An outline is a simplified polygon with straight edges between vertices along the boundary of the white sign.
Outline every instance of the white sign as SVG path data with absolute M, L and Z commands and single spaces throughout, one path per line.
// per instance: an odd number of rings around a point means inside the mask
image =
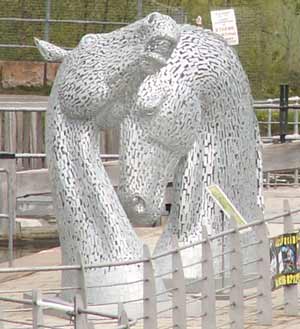
M 230 45 L 237 45 L 239 44 L 239 40 L 237 27 L 235 14 L 234 9 L 228 9 L 224 10 L 219 10 L 211 11 L 211 17 L 213 32 L 219 34 L 224 37 L 224 38 L 228 43 Z
M 217 204 L 223 211 L 228 218 L 231 219 L 235 220 L 238 225 L 244 225 L 248 223 L 235 207 L 231 201 L 229 199 L 221 188 L 217 185 L 211 185 L 205 188 L 207 189 L 207 190 Z

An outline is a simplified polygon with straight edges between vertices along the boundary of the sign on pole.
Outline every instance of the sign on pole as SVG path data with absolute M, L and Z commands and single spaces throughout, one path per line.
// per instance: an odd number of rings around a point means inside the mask
M 238 225 L 244 225 L 248 223 L 235 207 L 231 201 L 229 199 L 221 188 L 217 185 L 211 185 L 205 188 L 207 189 L 207 190 L 211 196 L 218 206 L 222 209 L 224 213 L 229 219 L 233 219 L 237 224 Z
M 275 289 L 284 286 L 292 285 L 300 283 L 300 233 L 290 233 L 286 234 L 280 235 L 270 239 L 270 256 L 271 264 L 272 284 L 272 288 Z
M 224 37 L 224 38 L 228 43 L 230 45 L 238 45 L 239 43 L 238 31 L 237 27 L 235 14 L 234 9 L 228 9 L 224 10 L 219 10 L 211 11 L 211 17 L 213 32 L 219 34 Z

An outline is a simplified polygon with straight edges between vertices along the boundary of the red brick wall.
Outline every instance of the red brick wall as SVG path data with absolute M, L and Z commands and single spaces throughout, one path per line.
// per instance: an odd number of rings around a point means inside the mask
M 44 83 L 48 84 L 52 83 L 55 77 L 59 64 L 53 63 L 49 63 L 45 64 L 42 62 L 18 61 L 0 61 L 0 83 L 2 88 L 13 88 L 22 86 L 29 87 L 40 87 L 44 85 Z M 46 81 L 44 81 L 45 69 L 46 65 Z

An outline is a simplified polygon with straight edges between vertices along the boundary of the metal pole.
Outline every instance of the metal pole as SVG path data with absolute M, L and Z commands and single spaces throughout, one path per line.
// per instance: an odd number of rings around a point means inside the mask
M 294 130 L 294 134 L 298 135 L 299 133 L 299 113 L 296 109 L 295 114 L 295 123 Z M 295 106 L 299 105 L 299 98 L 297 98 L 296 101 L 295 105 L 297 105 Z
M 231 227 L 235 229 L 235 232 L 231 234 L 230 240 L 231 248 L 236 251 L 230 254 L 230 262 L 231 270 L 230 268 L 231 278 L 231 282 L 233 286 L 230 290 L 230 300 L 229 317 L 232 322 L 231 329 L 235 329 L 244 328 L 244 310 L 243 291 L 242 256 L 241 251 L 240 234 L 237 228 L 237 225 L 233 218 L 231 220 Z
M 271 121 L 272 123 L 272 109 L 268 109 L 268 137 L 272 137 L 272 126 L 270 125 L 272 125 Z
M 294 122 L 295 120 L 294 127 L 294 133 L 295 135 L 299 135 L 299 114 L 298 110 L 295 110 L 294 115 Z M 299 170 L 297 169 L 295 169 L 295 176 L 294 180 L 295 186 L 298 186 L 299 184 Z M 296 103 L 296 105 L 299 105 L 298 100 L 297 98 Z
M 118 306 L 118 326 L 122 326 L 122 325 L 126 327 L 126 328 L 130 328 L 129 326 L 129 322 L 127 314 L 122 303 L 119 303 Z
M 51 8 L 51 0 L 45 0 L 45 16 L 44 35 L 44 39 L 45 41 L 49 41 L 50 29 Z M 44 70 L 43 83 L 45 87 L 47 83 L 47 62 L 45 62 L 44 65 Z
M 43 326 L 44 324 L 43 313 L 43 309 L 39 304 L 42 299 L 42 296 L 39 290 L 35 289 L 33 289 L 32 294 L 32 303 L 33 301 L 32 310 L 33 328 L 34 329 L 38 329 L 38 328 Z
M 202 229 L 202 238 L 208 240 L 202 244 L 202 278 L 204 279 L 202 287 L 202 295 L 207 297 L 203 299 L 202 304 L 202 312 L 204 315 L 202 318 L 202 328 L 216 329 L 216 298 L 215 289 L 216 291 L 215 283 L 213 261 L 213 256 L 212 252 L 211 243 L 208 239 L 209 238 L 207 230 L 203 224 Z
M 184 273 L 182 265 L 182 260 L 181 256 L 180 251 L 172 252 L 172 267 L 173 275 L 172 279 L 174 288 L 178 288 L 173 292 L 172 298 L 172 302 L 173 310 L 172 314 L 173 326 L 179 329 L 187 329 L 186 320 L 186 301 L 185 280 Z M 178 241 L 176 236 L 172 236 L 172 246 L 174 249 L 178 249 Z
M 8 243 L 9 255 L 9 266 L 11 267 L 13 266 L 14 254 L 14 237 L 15 227 L 16 211 L 15 207 L 16 197 L 16 162 L 14 158 L 10 160 L 10 161 L 8 181 L 8 203 L 9 225 L 9 239 Z
M 75 321 L 74 325 L 75 329 L 81 329 L 88 328 L 88 320 L 87 315 L 79 311 L 80 308 L 81 310 L 84 306 L 82 299 L 80 295 L 76 295 L 74 298 L 74 307 L 75 317 Z
M 79 252 L 78 252 L 77 256 L 77 260 L 80 266 L 81 267 L 79 271 L 77 271 L 78 284 L 80 288 L 80 293 L 77 294 L 80 295 L 82 303 L 84 308 L 86 308 L 88 304 L 87 299 L 87 288 L 85 272 L 85 267 L 81 256 Z
M 257 254 L 262 258 L 257 264 L 257 271 L 259 276 L 260 274 L 260 279 L 258 280 L 257 289 L 258 294 L 256 299 L 258 312 L 257 315 L 259 325 L 272 325 L 272 300 L 271 283 L 270 262 L 269 245 L 268 232 L 267 227 L 265 222 L 261 222 L 263 223 L 253 229 L 255 230 L 257 239 L 262 242 L 257 245 Z
M 299 128 L 298 130 L 299 120 L 299 114 L 297 110 L 295 110 L 294 113 L 294 134 L 297 135 L 299 134 Z
M 150 260 L 151 255 L 148 246 L 144 244 L 143 249 L 143 255 L 144 259 L 150 259 L 144 263 L 144 271 L 143 275 L 144 281 L 143 286 L 144 304 L 143 302 L 144 308 L 144 329 L 158 329 L 157 318 L 157 306 L 155 293 L 156 293 L 154 273 L 152 261 Z
M 140 19 L 143 17 L 143 0 L 137 0 L 137 18 Z
M 289 88 L 288 84 L 281 84 L 280 87 L 280 139 L 281 143 L 285 143 L 285 137 L 287 133 L 288 113 L 289 101 L 288 97 L 289 92 Z
M 13 266 L 14 252 L 14 234 L 15 228 L 16 208 L 15 210 L 16 204 L 16 162 L 14 153 L 4 152 L 0 152 L 1 166 L 6 173 L 7 171 L 7 199 L 6 206 L 8 218 L 9 219 L 8 226 L 8 255 L 9 267 Z
M 297 186 L 299 185 L 299 169 L 295 169 L 294 176 L 294 185 Z
M 49 41 L 50 26 L 51 10 L 51 0 L 45 0 L 45 18 L 44 35 L 44 39 L 45 41 Z

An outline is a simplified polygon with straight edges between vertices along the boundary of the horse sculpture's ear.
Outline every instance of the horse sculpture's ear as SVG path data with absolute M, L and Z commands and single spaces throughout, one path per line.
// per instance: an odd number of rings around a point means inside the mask
M 70 52 L 66 50 L 52 44 L 48 42 L 35 38 L 34 37 L 34 41 L 39 51 L 43 57 L 47 62 L 62 62 L 63 58 Z

